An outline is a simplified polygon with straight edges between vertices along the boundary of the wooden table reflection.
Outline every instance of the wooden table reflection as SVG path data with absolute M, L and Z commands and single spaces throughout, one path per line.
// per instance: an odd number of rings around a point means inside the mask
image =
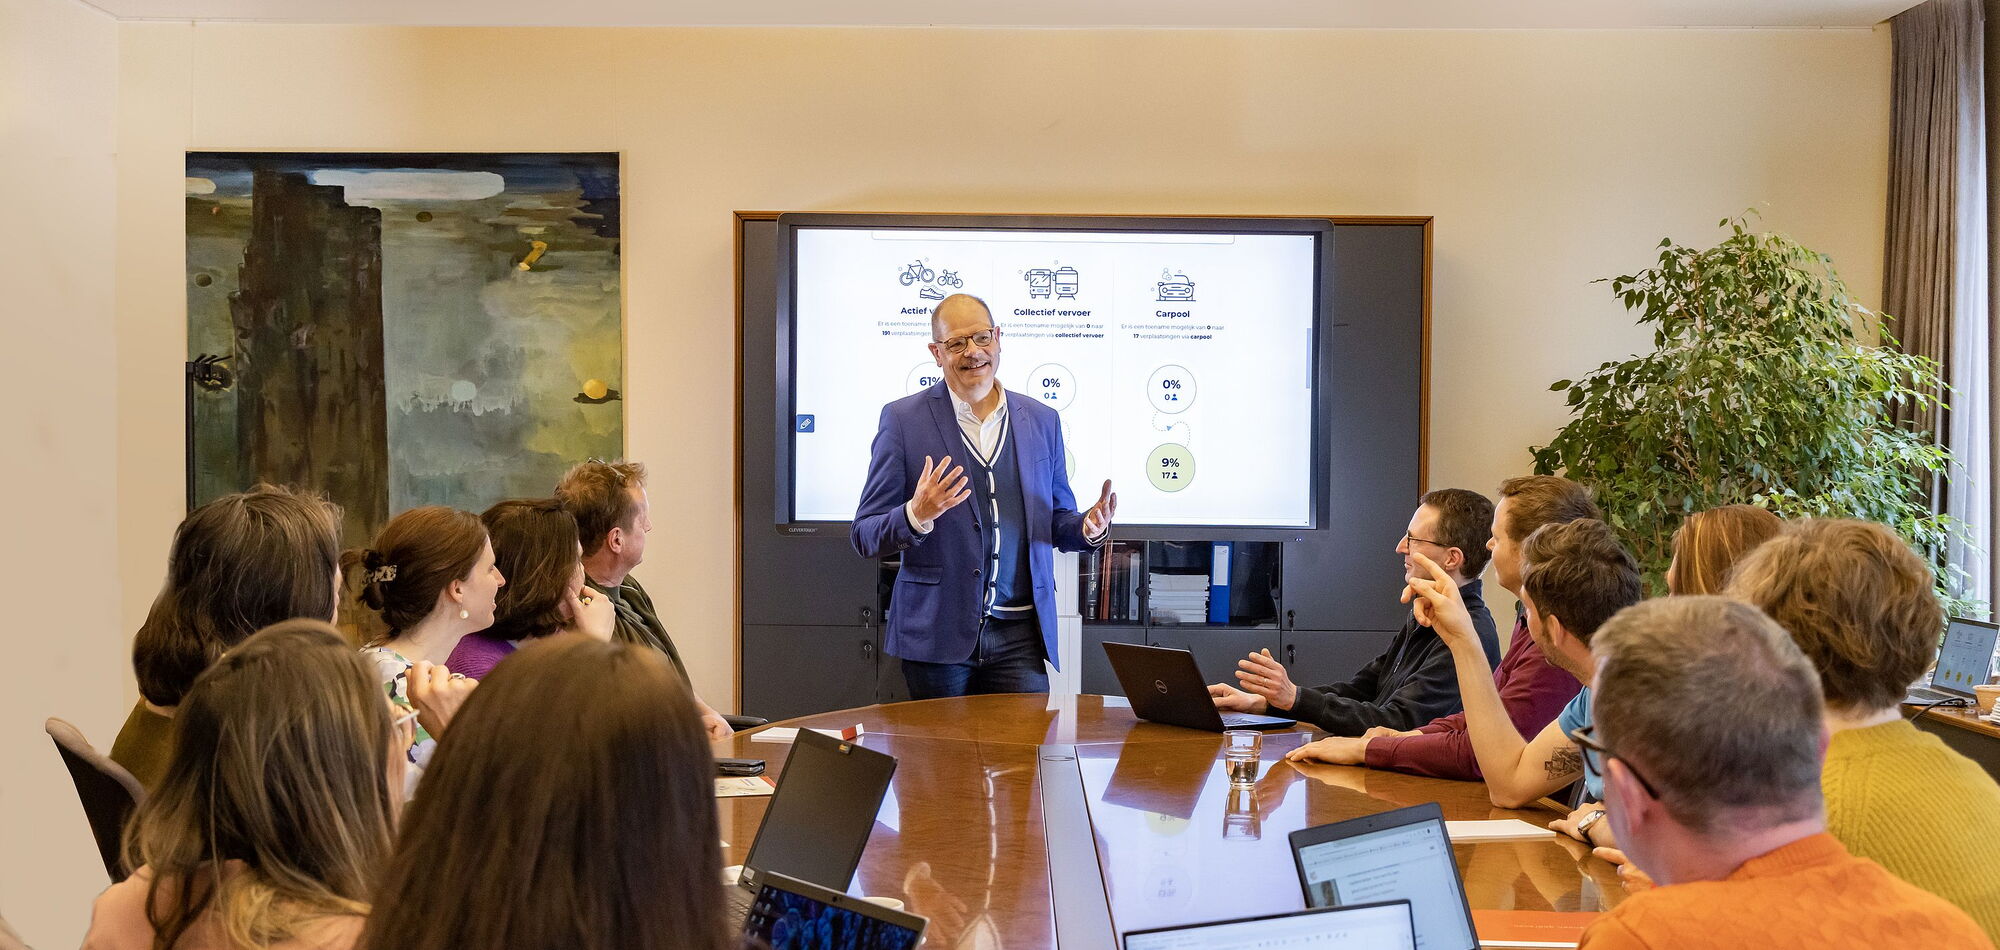
M 1117 698 L 1008 695 L 891 704 L 805 717 L 775 725 L 832 728 L 864 724 L 863 745 L 898 757 L 898 770 L 852 887 L 855 893 L 898 898 L 931 920 L 927 947 L 1035 949 L 1057 946 L 1056 905 L 1102 900 L 1118 932 L 1302 908 L 1303 904 L 1286 837 L 1294 830 L 1422 802 L 1438 801 L 1448 819 L 1521 818 L 1540 825 L 1554 816 L 1551 811 L 1494 809 L 1480 785 L 1344 767 L 1294 767 L 1281 761 L 1284 752 L 1311 738 L 1304 729 L 1270 733 L 1265 737 L 1261 778 L 1252 789 L 1231 789 L 1223 772 L 1218 735 L 1137 721 Z M 1562 840 L 1454 846 L 1475 909 L 1606 910 L 1623 896 L 1612 868 L 1575 841 Z M 1046 840 L 1043 799 L 1038 780 L 1043 748 L 1072 748 L 1083 794 L 1074 798 L 1086 812 L 1073 827 L 1089 827 L 1093 840 Z M 767 798 L 722 800 L 726 863 L 741 863 L 761 821 Z M 1095 858 L 1103 894 L 1067 892 L 1059 903 L 1050 886 L 1052 854 L 1061 871 L 1072 873 Z M 745 735 L 732 739 L 730 755 L 765 758 L 775 778 L 789 746 Z

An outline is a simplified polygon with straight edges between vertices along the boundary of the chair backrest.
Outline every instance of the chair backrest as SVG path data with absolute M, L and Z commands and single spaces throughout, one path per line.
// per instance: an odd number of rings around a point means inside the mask
M 95 750 L 75 726 L 59 718 L 49 718 L 45 726 L 71 776 L 108 874 L 114 883 L 127 877 L 121 857 L 122 834 L 127 819 L 145 797 L 145 790 L 125 768 Z

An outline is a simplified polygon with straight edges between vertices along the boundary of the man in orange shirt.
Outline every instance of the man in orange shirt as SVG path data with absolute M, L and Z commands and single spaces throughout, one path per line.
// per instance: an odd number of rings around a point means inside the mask
M 1826 745 L 1819 675 L 1788 634 L 1754 607 L 1717 597 L 1670 597 L 1627 607 L 1594 636 L 1594 724 L 1573 733 L 1589 769 L 1605 776 L 1607 818 L 1626 854 L 1660 886 L 1630 898 L 1584 931 L 1581 950 L 1756 948 L 1760 950 L 1893 950 L 1946 947 L 1992 949 L 1992 944 L 1970 917 L 1953 905 L 1894 877 L 1873 861 L 1853 856 L 1827 832 L 1819 777 Z

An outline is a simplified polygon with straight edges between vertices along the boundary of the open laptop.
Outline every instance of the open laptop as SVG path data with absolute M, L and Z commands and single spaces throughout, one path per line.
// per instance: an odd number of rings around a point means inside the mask
M 1296 947 L 1318 950 L 1413 950 L 1416 946 L 1410 900 L 1391 901 L 1311 910 L 1178 927 L 1130 932 L 1123 937 L 1123 950 L 1267 950 Z
M 913 950 L 920 944 L 928 921 L 922 917 L 890 909 L 864 899 L 767 871 L 751 904 L 742 928 L 741 945 L 745 950 L 784 950 L 795 947 L 811 947 L 817 950 Z
M 2000 639 L 2000 625 L 1960 618 L 1951 618 L 1928 686 L 1912 686 L 1904 703 L 1923 705 L 1945 702 L 1956 699 L 1971 700 L 1975 698 L 1974 687 L 1987 682 L 1996 645 L 1996 639 Z
M 1107 641 L 1102 645 L 1136 716 L 1147 721 L 1217 732 L 1227 729 L 1278 729 L 1296 724 L 1295 719 L 1242 713 L 1222 713 L 1216 710 L 1191 652 L 1186 650 Z
M 808 729 L 800 729 L 788 754 L 755 839 L 746 858 L 737 885 L 727 890 L 733 920 L 744 919 L 768 874 L 775 874 L 842 892 L 848 887 L 871 833 L 897 763 L 892 756 Z
M 1422 950 L 1478 950 L 1472 917 L 1438 803 L 1432 802 L 1290 833 L 1289 840 L 1308 907 L 1334 907 L 1396 899 L 1409 900 L 1416 930 L 1416 946 Z

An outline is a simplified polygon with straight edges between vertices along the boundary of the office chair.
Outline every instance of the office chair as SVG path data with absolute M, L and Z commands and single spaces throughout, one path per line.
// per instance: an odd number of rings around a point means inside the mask
M 126 769 L 96 751 L 75 726 L 59 718 L 49 718 L 45 726 L 71 776 L 108 874 L 114 884 L 127 876 L 121 857 L 122 832 L 127 819 L 145 797 L 145 790 Z

